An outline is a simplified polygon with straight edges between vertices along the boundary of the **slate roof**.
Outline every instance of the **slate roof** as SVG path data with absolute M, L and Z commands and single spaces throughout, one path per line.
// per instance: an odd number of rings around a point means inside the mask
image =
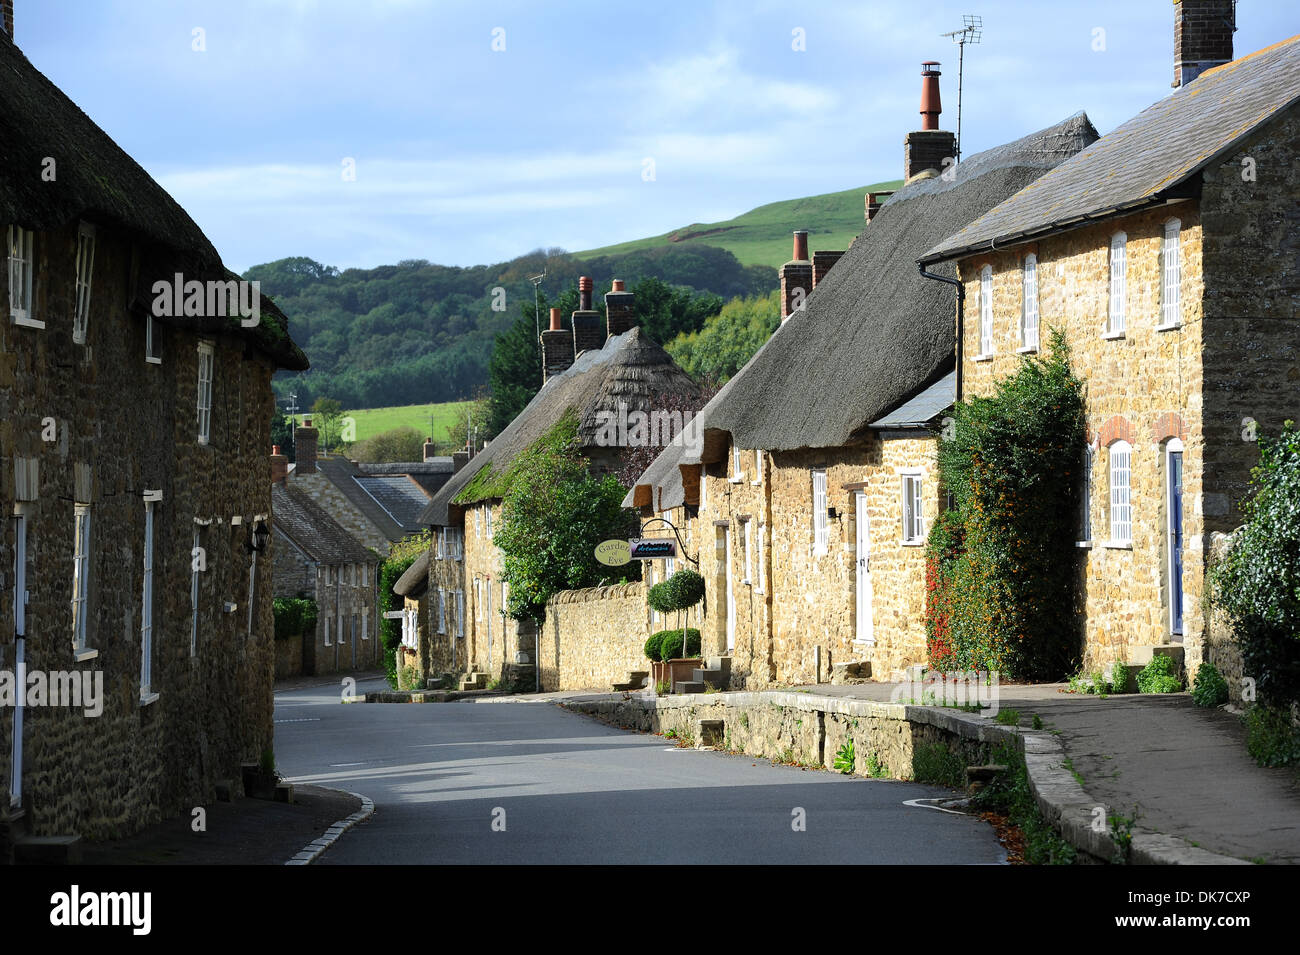
M 578 443 L 581 448 L 596 448 L 599 410 L 617 412 L 620 401 L 630 410 L 651 411 L 664 393 L 699 394 L 699 386 L 638 326 L 620 335 L 609 337 L 602 348 L 583 351 L 568 370 L 548 380 L 538 393 L 505 429 L 441 488 L 420 517 L 420 524 L 446 526 L 455 522 L 460 506 L 453 500 L 483 467 L 491 465 L 497 473 L 503 473 L 517 456 L 555 425 L 571 407 L 579 416 Z
M 340 455 L 318 457 L 317 468 L 390 542 L 394 543 L 422 528 L 417 519 L 418 510 L 427 505 L 430 495 L 416 482 L 401 476 L 369 476 L 364 474 L 356 463 Z M 357 479 L 371 479 L 380 482 L 367 488 Z M 420 497 L 417 508 L 412 502 L 417 493 Z
M 934 384 L 925 389 L 909 400 L 870 424 L 871 428 L 880 430 L 922 428 L 933 421 L 954 405 L 956 398 L 956 371 L 954 370 Z
M 53 229 L 81 220 L 117 228 L 138 238 L 141 252 L 139 278 L 131 308 L 143 314 L 153 300 L 152 283 L 160 278 L 171 282 L 176 271 L 199 281 L 239 279 L 222 265 L 219 255 L 204 234 L 172 197 L 61 91 L 28 61 L 8 35 L 0 30 L 0 222 L 15 223 L 33 230 Z M 287 335 L 288 321 L 268 297 L 262 295 L 259 325 L 243 329 L 237 317 L 159 317 L 161 321 L 205 332 L 223 331 L 246 339 L 281 367 L 299 371 L 310 367 L 306 357 Z M 55 179 L 47 181 L 41 176 L 46 157 L 56 158 Z
M 447 455 L 419 462 L 377 463 L 357 462 L 357 468 L 360 473 L 368 475 L 408 475 L 427 492 L 427 497 L 432 497 L 450 477 L 454 470 L 453 459 Z
M 1300 35 L 1210 70 L 1132 118 L 1076 156 L 925 252 L 923 262 L 935 262 L 1024 240 L 1184 195 L 1190 180 L 1207 167 L 1220 163 L 1233 154 L 1240 142 L 1269 119 L 1300 102 Z
M 411 565 L 398 579 L 393 586 L 394 593 L 400 596 L 417 599 L 425 593 L 428 587 L 430 551 L 426 548 Z
M 318 563 L 329 565 L 376 562 L 378 558 L 355 539 L 306 493 L 296 488 L 277 483 L 272 485 L 272 525 Z
M 419 515 L 430 500 L 430 495 L 409 475 L 354 476 L 353 480 L 384 509 L 391 518 L 405 529 L 416 530 L 420 528 L 418 521 Z
M 1056 125 L 961 161 L 949 182 L 938 176 L 915 178 L 895 192 L 808 297 L 803 310 L 792 315 L 704 409 L 704 459 L 714 460 L 725 446 L 727 432 L 743 449 L 788 450 L 842 446 L 857 440 L 867 426 L 923 388 L 944 377 L 954 366 L 955 296 L 952 286 L 921 277 L 916 264 L 920 254 L 1094 142 L 1098 135 L 1085 114 L 1079 112 Z M 954 278 L 956 268 L 945 264 L 934 271 Z

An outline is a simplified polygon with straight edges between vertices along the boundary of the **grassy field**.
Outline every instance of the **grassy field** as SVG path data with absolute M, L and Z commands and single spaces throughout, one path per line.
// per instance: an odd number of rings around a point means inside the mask
M 778 267 L 789 260 L 792 250 L 791 234 L 797 227 L 809 230 L 810 251 L 843 250 L 863 230 L 865 192 L 897 189 L 902 181 L 891 181 L 839 192 L 765 204 L 728 221 L 713 223 L 696 223 L 659 236 L 631 241 L 573 254 L 582 258 L 667 245 L 676 242 L 696 242 L 728 249 L 745 265 L 758 264 Z
M 345 411 L 344 418 L 352 418 L 355 422 L 355 441 L 361 441 L 380 433 L 400 427 L 413 427 L 427 437 L 431 432 L 436 442 L 443 443 L 446 439 L 446 429 L 455 421 L 458 410 L 471 402 L 449 402 L 434 404 L 426 404 Z M 303 416 L 298 415 L 299 423 Z M 430 433 L 431 419 L 433 429 Z

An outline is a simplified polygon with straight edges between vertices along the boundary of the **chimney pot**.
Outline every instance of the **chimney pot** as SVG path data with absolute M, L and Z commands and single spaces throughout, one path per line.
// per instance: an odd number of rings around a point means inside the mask
M 924 61 L 922 75 L 923 79 L 920 112 L 923 118 L 922 125 L 922 130 L 938 130 L 938 119 L 942 109 L 941 105 L 939 81 L 941 73 L 937 68 L 941 63 L 935 61 Z
M 793 234 L 794 238 L 793 243 L 793 250 L 792 261 L 808 261 L 810 257 L 808 253 L 808 234 L 807 230 L 796 230 Z
M 282 483 L 286 480 L 288 472 L 288 461 L 287 457 L 281 453 L 281 449 L 279 445 L 273 445 L 272 453 L 270 457 L 271 473 L 271 478 L 272 484 Z
M 617 292 L 621 292 L 625 290 L 625 284 L 623 279 L 612 279 L 611 291 Z
M 592 279 L 586 275 L 579 278 L 579 311 L 591 311 L 593 284 Z
M 611 337 L 625 333 L 637 325 L 635 309 L 635 294 L 627 290 L 623 279 L 613 279 L 610 290 L 605 296 L 607 327 L 607 336 Z
M 305 416 L 303 425 L 297 428 L 295 432 L 296 462 L 296 474 L 314 474 L 317 470 L 318 431 L 311 425 L 311 416 Z
M 784 265 L 780 271 L 781 293 L 781 317 L 782 323 L 796 311 L 802 310 L 806 297 L 813 288 L 813 266 L 808 255 L 808 234 L 806 230 L 795 230 L 794 235 L 793 259 Z
M 550 320 L 549 329 L 552 331 L 562 330 L 561 309 L 553 306 L 550 310 Z

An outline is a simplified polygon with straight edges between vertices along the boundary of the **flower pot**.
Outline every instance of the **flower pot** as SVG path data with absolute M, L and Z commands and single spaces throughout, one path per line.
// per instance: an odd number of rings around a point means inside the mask
M 679 682 L 694 680 L 694 670 L 703 667 L 703 660 L 699 657 L 692 658 L 679 658 L 668 661 L 664 664 L 670 675 L 665 678 L 671 680 L 674 691 L 676 686 Z

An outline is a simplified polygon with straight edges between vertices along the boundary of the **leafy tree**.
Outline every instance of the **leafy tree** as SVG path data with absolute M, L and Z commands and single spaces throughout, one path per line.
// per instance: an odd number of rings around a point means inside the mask
M 679 334 L 665 348 L 681 368 L 698 380 L 720 385 L 736 374 L 775 332 L 780 323 L 780 291 L 775 290 L 766 295 L 732 299 L 724 305 L 716 316 L 708 319 L 698 331 Z
M 631 289 L 635 294 L 635 308 L 639 325 L 658 343 L 668 343 L 679 335 L 698 331 L 709 317 L 718 315 L 724 301 L 714 293 L 697 293 L 687 287 L 674 286 L 656 277 L 648 277 L 636 283 Z
M 605 539 L 633 537 L 639 526 L 636 515 L 620 506 L 625 491 L 613 476 L 592 477 L 582 456 L 576 449 L 577 417 L 571 410 L 549 434 L 522 454 L 512 465 L 510 484 L 503 501 L 501 526 L 495 531 L 494 541 L 503 554 L 503 579 L 510 585 L 506 612 L 515 619 L 544 619 L 546 602 L 558 591 L 593 586 L 606 582 L 637 579 L 640 571 L 639 562 L 613 568 L 600 564 L 595 557 L 595 546 Z
M 294 426 L 292 417 L 284 414 L 277 408 L 272 411 L 270 434 L 272 447 L 279 446 L 282 454 L 286 455 L 291 462 L 296 459 L 293 436 Z
M 338 437 L 339 426 L 343 411 L 343 405 L 336 399 L 324 397 L 318 397 L 312 406 L 312 416 L 320 434 L 322 450 L 327 452 Z
M 424 435 L 413 427 L 406 426 L 393 429 L 378 434 L 352 445 L 348 456 L 359 462 L 378 463 L 409 462 L 422 461 L 423 455 Z
M 488 421 L 490 413 L 490 399 L 481 392 L 475 399 L 460 406 L 457 410 L 452 423 L 443 429 L 439 443 L 441 448 L 448 451 L 460 450 L 468 446 L 469 429 L 471 425 L 479 435 L 491 434 L 488 430 Z

